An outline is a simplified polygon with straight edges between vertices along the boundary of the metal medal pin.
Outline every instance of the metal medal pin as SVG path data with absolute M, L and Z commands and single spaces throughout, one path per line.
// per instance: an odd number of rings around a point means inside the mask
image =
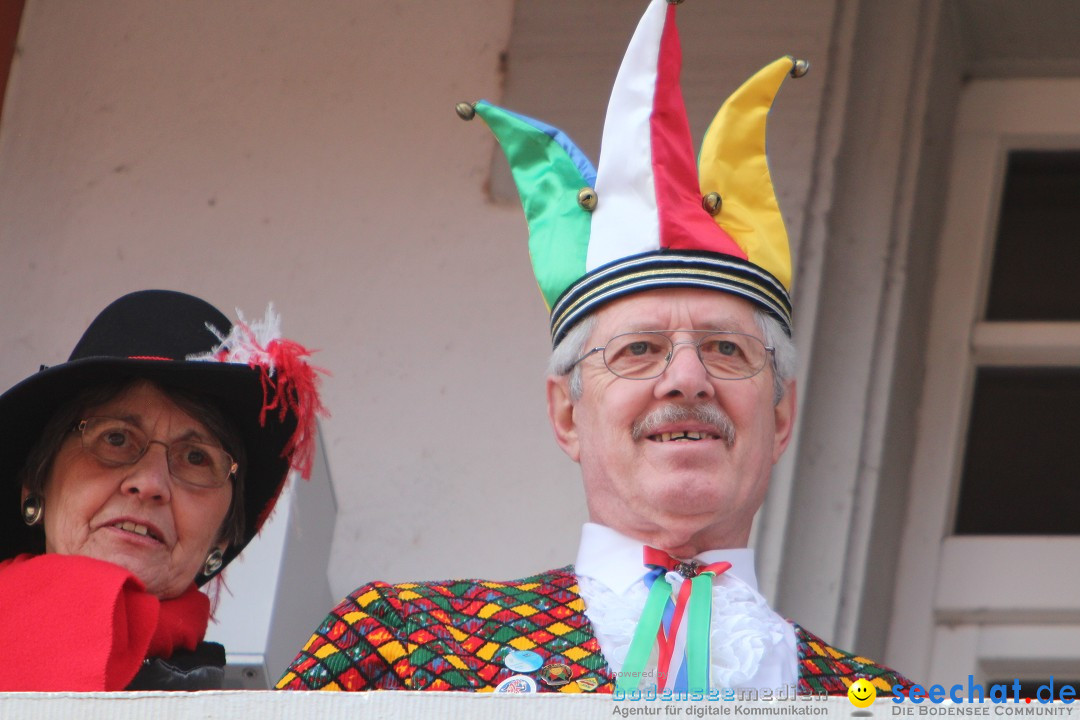
M 576 680 L 575 682 L 582 691 L 589 692 L 596 690 L 599 685 L 599 680 L 594 677 L 584 677 Z
M 541 656 L 535 652 L 527 650 L 517 650 L 509 653 L 504 659 L 504 665 L 511 670 L 518 673 L 528 673 L 533 672 L 540 668 L 543 663 Z
M 558 663 L 552 663 L 542 667 L 539 674 L 542 682 L 551 687 L 560 687 L 569 683 L 572 678 L 572 672 L 568 665 Z
M 537 687 L 536 683 L 531 677 L 524 675 L 513 675 L 500 682 L 496 687 L 494 692 L 499 693 L 533 693 L 537 692 Z

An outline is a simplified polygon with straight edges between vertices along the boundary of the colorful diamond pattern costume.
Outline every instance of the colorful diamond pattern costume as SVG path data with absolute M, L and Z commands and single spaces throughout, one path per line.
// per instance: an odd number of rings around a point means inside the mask
M 594 692 L 609 693 L 614 690 L 614 675 L 605 660 L 589 623 L 572 565 L 519 580 L 504 582 L 465 580 L 391 585 L 381 582 L 366 584 L 344 599 L 320 625 L 277 684 L 277 689 L 358 691 L 380 689 L 489 691 L 515 673 L 503 664 L 507 655 L 516 650 L 532 650 L 540 655 L 544 664 L 561 663 L 569 667 L 574 681 L 555 689 L 538 682 L 540 692 L 581 692 L 596 680 Z M 884 697 L 896 684 L 906 689 L 912 682 L 892 670 L 834 648 L 796 624 L 799 664 L 798 693 L 846 695 L 848 687 L 858 678 L 867 678 Z

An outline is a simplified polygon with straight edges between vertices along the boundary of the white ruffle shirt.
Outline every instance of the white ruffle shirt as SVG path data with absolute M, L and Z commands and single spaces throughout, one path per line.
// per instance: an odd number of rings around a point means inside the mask
M 704 564 L 726 561 L 733 566 L 714 580 L 712 617 L 710 686 L 716 688 L 737 688 L 780 689 L 797 683 L 797 655 L 794 627 L 773 611 L 757 589 L 753 550 L 740 548 L 704 552 L 695 557 Z M 621 670 L 649 592 L 644 582 L 648 570 L 643 564 L 643 544 L 602 525 L 585 523 L 575 567 L 588 617 L 608 665 L 617 673 Z M 684 578 L 670 570 L 665 576 L 676 594 Z M 655 669 L 655 651 L 647 668 Z

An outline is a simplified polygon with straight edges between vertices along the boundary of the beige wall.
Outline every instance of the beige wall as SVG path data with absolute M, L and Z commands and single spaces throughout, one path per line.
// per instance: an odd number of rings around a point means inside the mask
M 626 0 L 426 0 L 413 2 L 249 0 L 27 0 L 0 131 L 0 389 L 47 363 L 62 362 L 94 313 L 123 292 L 146 287 L 180 288 L 255 316 L 272 299 L 283 313 L 287 333 L 321 351 L 316 360 L 333 371 L 324 388 L 334 417 L 322 426 L 339 509 L 328 577 L 335 595 L 364 580 L 518 575 L 571 561 L 584 511 L 577 470 L 554 446 L 542 404 L 547 321 L 528 266 L 524 222 L 516 200 L 489 201 L 493 165 L 494 142 L 480 124 L 463 125 L 451 110 L 458 100 L 500 99 L 566 129 L 595 159 L 605 92 L 637 16 Z M 1080 56 L 1064 58 L 1059 48 L 1075 48 L 1076 4 L 1068 0 L 1019 5 L 1006 0 L 768 0 L 734 3 L 686 2 L 687 97 L 697 134 L 721 98 L 753 69 L 787 51 L 812 59 L 811 75 L 783 89 L 770 129 L 771 161 L 797 255 L 795 297 L 802 409 L 793 445 L 778 468 L 755 535 L 762 588 L 786 614 L 841 645 L 898 664 L 918 679 L 930 658 L 911 637 L 929 628 L 894 626 L 887 646 L 901 530 L 922 508 L 908 493 L 924 358 L 956 99 L 967 76 L 1080 74 Z M 509 48 L 507 87 L 502 89 L 500 53 Z
M 547 321 L 528 267 L 524 222 L 515 199 L 491 203 L 485 195 L 495 145 L 481 124 L 464 125 L 451 110 L 458 99 L 502 98 L 499 55 L 509 44 L 514 3 L 509 0 L 407 3 L 343 2 L 68 2 L 28 1 L 0 136 L 0 241 L 3 249 L 0 386 L 7 387 L 44 363 L 61 362 L 93 315 L 116 295 L 145 286 L 183 289 L 253 316 L 271 299 L 283 313 L 286 332 L 321 351 L 316 360 L 334 373 L 324 387 L 333 418 L 323 425 L 339 510 L 330 573 L 332 591 L 341 595 L 362 579 L 521 574 L 571 561 L 584 511 L 577 470 L 553 444 L 542 403 Z M 688 98 L 699 134 L 720 100 L 754 69 L 786 51 L 810 56 L 817 71 L 782 93 L 772 136 L 775 172 L 796 246 L 802 237 L 821 102 L 826 87 L 832 5 L 776 1 L 775 13 L 786 22 L 763 27 L 752 12 L 718 13 L 714 7 L 684 8 Z M 509 64 L 519 99 L 547 71 L 568 89 L 542 109 L 515 104 L 573 132 L 595 159 L 604 99 L 636 15 L 566 3 L 553 14 L 574 32 L 518 31 Z M 517 22 L 539 23 L 538 4 L 525 2 Z
M 510 47 L 508 96 L 517 108 L 564 127 L 595 157 L 604 97 L 636 17 L 624 0 L 543 3 L 507 0 L 377 3 L 372 0 L 254 1 L 28 0 L 0 129 L 0 383 L 5 389 L 43 364 L 61 362 L 95 313 L 123 292 L 146 287 L 179 288 L 255 316 L 272 299 L 283 314 L 287 334 L 321 350 L 316 361 L 333 371 L 324 388 L 333 416 L 323 426 L 338 510 L 329 574 L 332 592 L 341 596 L 363 580 L 520 575 L 571 561 L 585 510 L 577 471 L 552 442 L 543 402 L 547 320 L 528 266 L 525 224 L 516 200 L 487 200 L 495 144 L 481 124 L 463 125 L 453 112 L 454 102 L 485 97 L 501 101 L 500 53 Z M 864 309 L 857 329 L 876 328 L 881 279 L 900 258 L 878 241 L 863 269 L 828 251 L 837 174 L 881 206 L 858 230 L 870 238 L 886 239 L 894 223 L 895 167 L 844 154 L 849 124 L 872 151 L 903 141 L 869 117 L 846 116 L 854 66 L 893 71 L 888 80 L 862 79 L 893 101 L 907 97 L 910 70 L 868 61 L 874 49 L 855 46 L 863 3 L 773 0 L 729 9 L 689 2 L 683 10 L 688 58 L 688 100 L 698 135 L 722 98 L 754 69 L 789 51 L 813 60 L 811 75 L 783 89 L 769 133 L 774 171 L 797 254 L 796 329 L 803 357 L 814 357 L 816 326 L 843 327 L 845 310 L 819 318 L 827 255 L 834 275 L 861 280 L 847 301 Z M 779 576 L 787 555 L 817 553 L 851 524 L 853 488 L 879 481 L 859 475 L 861 428 L 871 394 L 859 385 L 836 417 L 820 417 L 809 444 L 798 439 L 778 471 L 757 535 L 764 592 L 783 599 L 781 610 L 830 637 L 847 602 L 857 602 L 866 560 L 847 563 L 847 547 L 803 564 L 785 590 Z M 866 348 L 841 367 L 831 354 L 820 361 L 846 377 L 861 378 L 877 356 Z M 549 68 L 557 88 L 551 110 L 522 102 Z M 798 487 L 827 505 L 822 516 L 790 512 Z M 536 30 L 545 12 L 565 13 L 573 31 Z M 902 17 L 902 46 L 920 33 L 911 11 Z M 842 468 L 808 462 L 843 449 Z M 859 184 L 866 165 L 881 169 L 875 185 Z M 812 390 L 812 369 L 804 362 L 799 380 Z M 824 567 L 810 593 L 803 576 Z M 857 639 L 861 629 L 848 625 L 839 641 Z M 875 24 L 885 32 L 896 25 L 886 16 Z M 865 551 L 865 533 L 847 541 Z
M 125 0 L 89 3 L 28 0 L 0 131 L 0 387 L 6 388 L 45 364 L 63 361 L 92 317 L 119 294 L 145 287 L 176 288 L 202 295 L 230 314 L 236 306 L 255 316 L 273 299 L 283 316 L 286 333 L 321 351 L 315 359 L 334 374 L 324 384 L 333 418 L 323 424 L 339 510 L 330 575 L 333 592 L 341 595 L 362 579 L 478 574 L 513 575 L 569 561 L 583 515 L 581 490 L 573 467 L 551 442 L 543 402 L 546 318 L 529 270 L 520 209 L 490 205 L 483 190 L 493 145 L 486 133 L 457 119 L 452 105 L 465 96 L 499 96 L 498 55 L 508 42 L 511 0 L 404 3 L 356 2 L 152 2 Z

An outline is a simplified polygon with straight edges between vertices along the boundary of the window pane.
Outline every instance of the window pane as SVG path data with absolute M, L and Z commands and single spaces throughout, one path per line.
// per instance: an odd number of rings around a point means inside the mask
M 955 534 L 1080 534 L 1080 368 L 980 368 L 977 375 L 956 520 Z
M 987 320 L 1080 320 L 1080 293 L 1075 292 L 1080 266 L 1080 151 L 1014 151 L 1009 155 L 986 313 Z

